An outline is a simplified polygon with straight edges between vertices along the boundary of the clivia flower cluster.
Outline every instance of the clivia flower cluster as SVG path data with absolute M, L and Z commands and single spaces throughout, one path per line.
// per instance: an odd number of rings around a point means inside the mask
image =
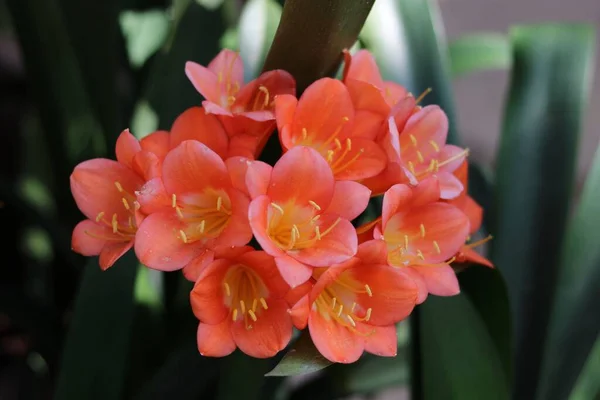
M 75 227 L 72 239 L 73 250 L 87 256 L 98 256 L 101 269 L 106 269 L 132 247 L 142 264 L 161 271 L 180 271 L 195 284 L 190 296 L 191 306 L 199 322 L 197 337 L 200 354 L 217 357 L 228 355 L 237 348 L 252 357 L 271 357 L 289 345 L 293 328 L 308 329 L 316 348 L 332 362 L 352 363 L 365 351 L 382 356 L 395 356 L 397 347 L 395 324 L 408 316 L 428 295 L 451 296 L 460 291 L 452 263 L 469 261 L 492 266 L 466 243 L 481 224 L 481 208 L 466 193 L 467 151 L 446 143 L 448 119 L 439 106 L 418 106 L 420 101 L 398 84 L 383 81 L 371 54 L 363 50 L 352 56 L 346 53 L 343 80 L 324 78 L 315 82 L 297 99 L 294 78 L 283 70 L 268 71 L 250 83 L 243 83 L 243 66 L 238 54 L 225 49 L 206 67 L 188 61 L 184 72 L 204 99 L 201 106 L 185 110 L 174 122 L 170 131 L 157 131 L 138 141 L 128 130 L 123 131 L 116 143 L 116 160 L 94 159 L 78 164 L 71 175 L 71 189 L 77 205 L 87 218 Z M 284 153 L 274 166 L 256 160 L 275 127 Z M 381 217 L 357 228 L 352 223 L 363 213 L 372 197 L 383 195 Z M 253 237 L 262 249 L 248 246 Z

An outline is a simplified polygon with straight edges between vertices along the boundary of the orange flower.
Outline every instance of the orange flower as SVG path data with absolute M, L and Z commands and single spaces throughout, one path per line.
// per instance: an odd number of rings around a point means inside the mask
M 253 162 L 249 165 L 246 180 L 252 199 L 249 210 L 250 223 L 255 237 L 265 251 L 275 257 L 276 263 L 284 279 L 293 287 L 306 281 L 311 277 L 313 267 L 323 267 L 342 262 L 356 254 L 357 240 L 355 230 L 350 221 L 358 216 L 367 206 L 370 194 L 369 190 L 356 182 L 348 181 L 335 181 L 331 169 L 325 159 L 315 150 L 309 147 L 297 146 L 283 155 L 273 168 L 261 162 Z
M 351 363 L 357 360 L 364 351 L 383 356 L 395 356 L 397 351 L 397 341 L 395 323 L 405 318 L 412 312 L 417 299 L 418 289 L 412 279 L 401 270 L 388 266 L 386 260 L 386 245 L 382 242 L 373 240 L 360 245 L 357 256 L 341 264 L 326 268 L 319 268 L 314 270 L 313 276 L 316 281 L 309 294 L 303 297 L 292 309 L 293 322 L 298 329 L 303 329 L 308 324 L 310 335 L 319 352 L 332 362 Z
M 88 219 L 81 222 L 75 227 L 72 237 L 72 250 L 86 256 L 100 255 L 99 263 L 103 271 L 107 269 L 132 247 L 138 224 L 143 218 L 134 194 L 143 185 L 146 180 L 159 175 L 162 159 L 166 148 L 167 132 L 156 132 L 139 141 L 126 129 L 120 135 L 116 144 L 117 161 L 106 159 L 95 159 L 84 161 L 76 166 L 70 178 L 71 190 L 78 207 Z
M 353 129 L 361 121 L 355 117 L 350 94 L 342 82 L 328 78 L 322 78 L 308 87 L 299 100 L 290 95 L 277 95 L 275 108 L 281 144 L 287 150 L 297 146 L 308 146 L 317 150 L 329 163 L 337 180 L 359 180 L 378 175 L 385 166 L 385 155 L 380 146 L 374 142 L 378 130 L 360 125 L 365 129 Z
M 474 234 L 481 228 L 483 213 L 483 209 L 472 197 L 467 194 L 468 176 L 468 164 L 464 160 L 460 167 L 453 173 L 462 183 L 465 189 L 458 197 L 448 202 L 462 210 L 468 216 L 470 223 L 470 227 L 469 236 Z M 491 236 L 481 240 L 463 245 L 456 256 L 456 262 L 463 263 L 470 262 L 493 268 L 493 264 L 487 259 L 474 250 L 474 248 L 490 240 Z
M 192 308 L 200 322 L 197 335 L 198 349 L 203 356 L 219 357 L 227 355 L 234 351 L 236 347 L 248 355 L 259 358 L 271 357 L 286 347 L 292 336 L 292 323 L 284 297 L 289 288 L 279 274 L 272 257 L 262 251 L 255 251 L 251 247 L 231 248 L 227 254 L 220 254 L 217 259 L 201 270 L 190 296 Z
M 454 271 L 448 264 L 464 243 L 470 230 L 469 219 L 461 210 L 450 204 L 440 201 L 440 186 L 436 178 L 431 178 L 421 182 L 413 189 L 403 184 L 394 185 L 385 194 L 383 202 L 382 222 L 374 228 L 374 238 L 385 242 L 388 250 L 388 263 L 403 270 L 413 278 L 420 288 L 418 303 L 424 301 L 428 293 L 443 296 L 449 296 L 459 293 L 459 287 Z
M 185 72 L 196 89 L 206 100 L 202 103 L 207 113 L 218 115 L 225 126 L 228 134 L 236 142 L 240 142 L 239 146 L 250 149 L 255 156 L 259 154 L 269 136 L 275 128 L 273 108 L 273 100 L 276 95 L 281 94 L 295 95 L 295 81 L 290 74 L 282 70 L 275 70 L 264 73 L 256 79 L 245 85 L 243 81 L 243 63 L 238 53 L 224 49 L 205 67 L 193 62 L 186 62 Z
M 368 51 L 362 50 L 352 57 L 346 51 L 346 61 L 344 80 L 350 94 L 357 113 L 365 124 L 378 127 L 377 143 L 386 151 L 388 162 L 385 169 L 378 175 L 362 182 L 376 194 L 382 193 L 397 183 L 415 183 L 435 174 L 440 181 L 442 198 L 449 199 L 457 197 L 463 189 L 461 183 L 452 174 L 461 164 L 468 152 L 458 147 L 446 144 L 448 129 L 448 121 L 444 112 L 437 106 L 429 106 L 422 108 L 416 105 L 430 90 L 426 90 L 417 100 L 401 86 L 392 82 L 384 82 L 373 57 Z
M 249 198 L 245 193 L 233 187 L 232 179 L 222 158 L 204 144 L 194 140 L 186 140 L 168 153 L 163 163 L 161 181 L 153 180 L 147 183 L 139 193 L 138 198 L 142 205 L 151 206 L 154 210 L 139 227 L 135 243 L 135 250 L 140 262 L 152 268 L 168 271 L 180 269 L 206 249 L 218 246 L 242 246 L 248 243 L 252 235 L 248 222 L 248 210 Z M 164 198 L 170 199 L 170 204 L 165 206 Z

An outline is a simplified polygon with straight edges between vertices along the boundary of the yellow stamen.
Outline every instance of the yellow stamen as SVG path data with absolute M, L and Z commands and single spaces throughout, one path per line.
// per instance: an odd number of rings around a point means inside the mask
M 340 304 L 340 307 L 337 314 L 338 318 L 340 316 L 343 310 L 343 304 Z
M 268 309 L 267 303 L 265 299 L 264 298 L 260 298 L 260 300 L 259 300 L 263 308 L 266 310 Z
M 408 235 L 404 235 L 404 246 L 406 250 L 408 247 Z
M 248 310 L 248 313 L 253 321 L 256 322 L 257 320 L 257 318 L 255 314 L 252 310 Z
M 424 98 L 424 97 L 432 91 L 432 88 L 428 88 L 415 100 L 416 104 L 420 103 Z
M 245 303 L 243 300 L 240 300 L 240 306 L 242 314 L 244 314 L 246 312 L 246 308 Z
M 426 233 L 424 224 L 420 224 L 420 229 L 421 237 L 423 237 L 424 238 Z
M 315 209 L 320 211 L 321 209 L 321 207 L 315 202 L 311 200 L 309 200 L 308 203 L 315 208 Z
M 366 290 L 369 297 L 372 297 L 373 295 L 373 294 L 369 285 L 367 284 L 365 284 L 365 290 Z
M 232 315 L 232 320 L 235 321 L 237 320 L 238 310 L 236 309 L 234 309 Z
M 356 324 L 352 317 L 349 315 L 346 316 L 346 317 L 353 327 L 356 327 Z
M 337 298 L 335 297 L 333 297 L 332 302 L 332 309 L 336 309 L 335 308 L 337 302 Z
M 416 147 L 418 142 L 417 141 L 416 137 L 412 134 L 410 134 L 409 137 L 413 145 L 414 146 Z
M 302 128 L 302 136 L 303 140 L 306 140 L 308 136 L 308 134 L 306 128 Z
M 271 206 L 281 213 L 283 216 L 284 212 L 283 208 L 275 203 L 271 203 Z
M 175 208 L 177 207 L 176 196 L 176 194 L 172 194 L 172 207 Z
M 337 149 L 337 150 L 341 150 L 342 149 L 342 145 L 339 139 L 337 138 L 335 138 L 334 141 L 336 145 Z
M 321 240 L 321 235 L 319 226 L 316 226 L 315 229 L 315 233 L 317 240 Z
M 181 238 L 184 243 L 188 243 L 187 237 L 184 231 L 183 230 L 179 230 L 179 233 Z
M 265 94 L 264 107 L 268 106 L 269 102 L 269 93 L 268 89 L 264 86 L 260 85 L 262 86 L 259 86 L 258 90 L 264 93 Z
M 116 187 L 119 192 L 123 192 L 124 190 L 120 183 L 117 181 L 115 182 L 114 183 Z
M 433 140 L 429 140 L 429 144 L 433 147 L 436 152 L 439 152 L 440 150 L 440 148 L 438 144 Z
M 112 219 L 112 223 L 113 233 L 117 233 L 118 231 L 118 227 L 117 214 L 113 214 Z
M 222 203 L 222 198 L 220 195 L 217 200 L 217 211 L 221 211 Z
M 368 308 L 366 313 L 365 320 L 366 321 L 368 322 L 370 320 L 371 316 L 372 308 Z
M 104 212 L 100 212 L 96 217 L 96 222 L 100 222 L 100 221 L 103 217 L 105 214 Z
M 421 250 L 419 249 L 417 249 L 417 256 L 422 260 L 426 259 L 425 258 Z
M 231 296 L 231 292 L 229 284 L 226 281 L 224 284 L 225 291 L 227 296 L 229 297 Z
M 434 240 L 433 243 L 433 245 L 437 253 L 440 254 L 441 252 L 440 246 L 439 246 L 438 242 Z
M 409 168 L 410 172 L 414 175 L 415 174 L 415 170 L 414 165 L 411 161 L 408 161 Z
M 200 233 L 204 233 L 205 229 L 205 220 L 203 220 L 200 222 L 199 229 Z
M 184 216 L 180 208 L 178 207 L 175 208 L 177 214 L 180 219 L 184 219 Z
M 122 200 L 123 204 L 126 209 L 126 210 L 130 210 L 130 206 L 126 199 L 124 198 L 122 198 Z
M 350 138 L 347 138 L 346 141 L 346 149 L 349 151 L 351 151 L 352 147 L 352 143 Z
M 424 162 L 424 158 L 421 152 L 417 150 L 417 156 L 420 163 L 423 163 Z

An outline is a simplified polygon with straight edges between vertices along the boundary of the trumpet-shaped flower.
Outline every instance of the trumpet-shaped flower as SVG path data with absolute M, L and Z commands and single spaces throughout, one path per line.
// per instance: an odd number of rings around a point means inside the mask
M 205 99 L 202 103 L 206 112 L 220 116 L 221 121 L 225 126 L 229 136 L 242 143 L 256 155 L 261 151 L 269 136 L 275 128 L 273 106 L 274 97 L 279 94 L 286 94 L 295 95 L 295 81 L 290 74 L 282 70 L 268 71 L 246 85 L 243 81 L 243 63 L 238 53 L 224 49 L 205 67 L 193 62 L 186 63 L 185 72 L 196 89 Z
M 357 360 L 364 351 L 383 356 L 395 356 L 397 351 L 397 338 L 394 324 L 407 317 L 412 311 L 416 303 L 418 292 L 417 286 L 410 277 L 401 270 L 388 266 L 386 258 L 386 245 L 382 242 L 373 240 L 360 245 L 357 256 L 341 264 L 326 268 L 319 268 L 314 270 L 313 276 L 316 281 L 309 294 L 303 297 L 292 309 L 292 319 L 297 328 L 302 329 L 307 325 L 312 339 L 319 352 L 332 362 L 351 363 Z
M 107 269 L 126 252 L 132 247 L 138 224 L 143 218 L 135 194 L 147 180 L 160 175 L 161 163 L 167 146 L 168 132 L 156 132 L 139 141 L 126 129 L 120 135 L 116 144 L 117 161 L 106 159 L 94 159 L 83 162 L 76 166 L 70 178 L 71 190 L 78 207 L 87 218 L 75 227 L 72 237 L 72 247 L 74 251 L 87 256 L 99 255 L 99 263 L 103 271 Z
M 290 342 L 292 331 L 292 324 L 287 303 L 284 297 L 290 287 L 282 280 L 272 257 L 262 251 L 255 251 L 250 247 L 246 247 L 230 249 L 229 254 L 222 254 L 202 270 L 190 295 L 191 304 L 195 315 L 200 321 L 197 334 L 198 348 L 201 354 L 205 356 L 219 357 L 227 355 L 234 351 L 236 347 L 248 355 L 259 358 L 272 357 Z
M 374 142 L 378 130 L 367 127 L 359 130 L 353 127 L 361 121 L 355 117 L 350 94 L 342 82 L 328 78 L 322 78 L 308 87 L 299 100 L 289 95 L 280 95 L 275 99 L 277 122 L 282 146 L 288 150 L 296 146 L 309 146 L 318 151 L 329 163 L 337 180 L 361 180 L 379 174 L 385 166 L 385 154 L 379 145 Z
M 406 273 L 411 275 L 420 288 L 418 303 L 424 301 L 428 293 L 443 296 L 449 296 L 459 293 L 459 287 L 454 271 L 448 264 L 464 243 L 469 233 L 470 226 L 468 217 L 458 208 L 450 204 L 440 201 L 440 188 L 437 179 L 431 178 L 421 182 L 415 189 L 403 184 L 394 185 L 384 195 L 381 223 L 374 228 L 374 238 L 385 241 L 388 251 L 388 264 L 403 269 Z
M 306 281 L 311 277 L 313 267 L 324 267 L 345 261 L 354 255 L 357 249 L 357 239 L 355 231 L 350 221 L 355 218 L 366 208 L 370 194 L 369 190 L 356 182 L 348 181 L 335 181 L 330 167 L 326 160 L 313 148 L 298 145 L 283 155 L 273 168 L 259 162 L 253 162 L 248 168 L 246 180 L 250 194 L 253 198 L 249 210 L 250 223 L 255 237 L 265 251 L 275 257 L 276 263 L 284 279 L 293 287 Z
M 142 205 L 153 205 L 154 201 L 161 205 L 140 224 L 136 237 L 135 246 L 136 254 L 142 263 L 152 268 L 166 271 L 180 269 L 206 249 L 218 246 L 242 246 L 248 243 L 252 236 L 248 221 L 248 209 L 249 199 L 247 195 L 233 187 L 232 180 L 224 162 L 218 155 L 204 144 L 194 140 L 186 140 L 166 155 L 162 168 L 162 181 L 153 180 L 147 183 L 140 191 L 138 197 Z M 164 204 L 164 198 L 169 199 L 169 205 Z

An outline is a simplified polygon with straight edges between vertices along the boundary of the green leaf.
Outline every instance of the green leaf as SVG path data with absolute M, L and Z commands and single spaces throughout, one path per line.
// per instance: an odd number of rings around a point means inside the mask
M 577 381 L 577 383 L 569 398 L 572 400 L 583 400 L 596 399 L 600 398 L 600 381 L 597 376 L 600 376 L 600 338 L 598 338 L 592 350 L 585 366 Z
M 212 11 L 215 10 L 221 6 L 224 2 L 224 0 L 196 0 L 197 4 L 201 5 L 207 9 Z
M 266 56 L 275 35 L 282 12 L 282 6 L 274 0 L 250 0 L 245 4 L 240 18 L 238 35 L 240 54 L 244 64 L 245 81 L 249 81 L 257 77 L 261 70 Z
M 134 253 L 130 251 L 107 271 L 102 271 L 98 265 L 98 261 L 95 257 L 87 265 L 80 284 L 69 330 L 64 347 L 55 396 L 56 400 L 107 399 L 120 399 L 125 379 L 124 373 L 129 352 L 132 322 L 134 315 L 134 295 L 133 291 L 137 268 L 137 261 Z
M 561 244 L 565 236 L 565 230 L 572 194 L 578 138 L 581 129 L 582 115 L 591 84 L 590 77 L 594 33 L 590 27 L 578 25 L 548 25 L 514 27 L 510 33 L 513 51 L 513 65 L 496 172 L 496 191 L 495 238 L 492 242 L 492 258 L 506 279 L 514 324 L 513 329 L 515 341 L 514 395 L 518 398 L 535 398 L 559 264 Z
M 544 355 L 544 367 L 540 385 L 539 399 L 566 399 L 573 387 L 587 359 L 591 357 L 590 352 L 600 333 L 600 320 L 598 316 L 598 304 L 600 304 L 600 254 L 599 237 L 596 233 L 600 222 L 600 147 L 596 153 L 594 161 L 582 193 L 580 203 L 570 225 L 564 245 L 556 295 L 549 332 L 549 336 Z
M 238 350 L 221 360 L 219 381 L 217 391 L 216 400 L 244 399 L 245 400 L 258 400 L 263 399 L 262 393 L 265 388 L 265 381 L 264 374 L 268 371 L 270 360 L 253 358 Z
M 126 41 L 127 52 L 129 61 L 133 67 L 140 68 L 146 61 L 151 56 L 162 47 L 167 37 L 169 25 L 168 17 L 164 11 L 160 10 L 149 10 L 140 12 L 134 11 L 122 11 L 119 17 L 120 26 Z
M 332 362 L 323 357 L 316 348 L 313 343 L 308 332 L 304 332 L 290 350 L 285 355 L 279 363 L 264 376 L 285 376 L 300 375 L 321 370 L 331 365 Z
M 346 0 L 287 0 L 284 4 L 281 21 L 264 65 L 264 70 L 283 69 L 292 74 L 296 80 L 299 93 L 315 80 L 325 76 L 331 76 L 335 74 L 342 58 L 342 50 L 351 47 L 357 39 L 360 30 L 375 0 L 350 1 Z
M 460 76 L 486 69 L 505 69 L 510 67 L 512 61 L 511 57 L 510 44 L 505 35 L 495 33 L 479 32 L 480 33 L 469 34 L 452 41 L 449 47 L 451 62 L 451 70 L 454 77 Z
M 423 372 L 423 399 L 493 399 L 504 400 L 509 398 L 508 387 L 498 352 L 489 334 L 488 329 L 470 300 L 463 294 L 451 297 L 439 297 L 431 296 L 420 306 L 419 323 L 421 345 L 420 350 Z
M 439 104 L 448 115 L 450 122 L 448 141 L 455 144 L 459 141 L 456 125 L 456 115 L 452 89 L 449 56 L 439 9 L 436 1 L 394 0 L 377 0 L 361 33 L 361 38 L 365 43 L 367 48 L 373 52 L 384 78 L 402 84 L 415 94 L 421 93 L 430 88 L 434 90 L 424 98 L 423 104 Z

